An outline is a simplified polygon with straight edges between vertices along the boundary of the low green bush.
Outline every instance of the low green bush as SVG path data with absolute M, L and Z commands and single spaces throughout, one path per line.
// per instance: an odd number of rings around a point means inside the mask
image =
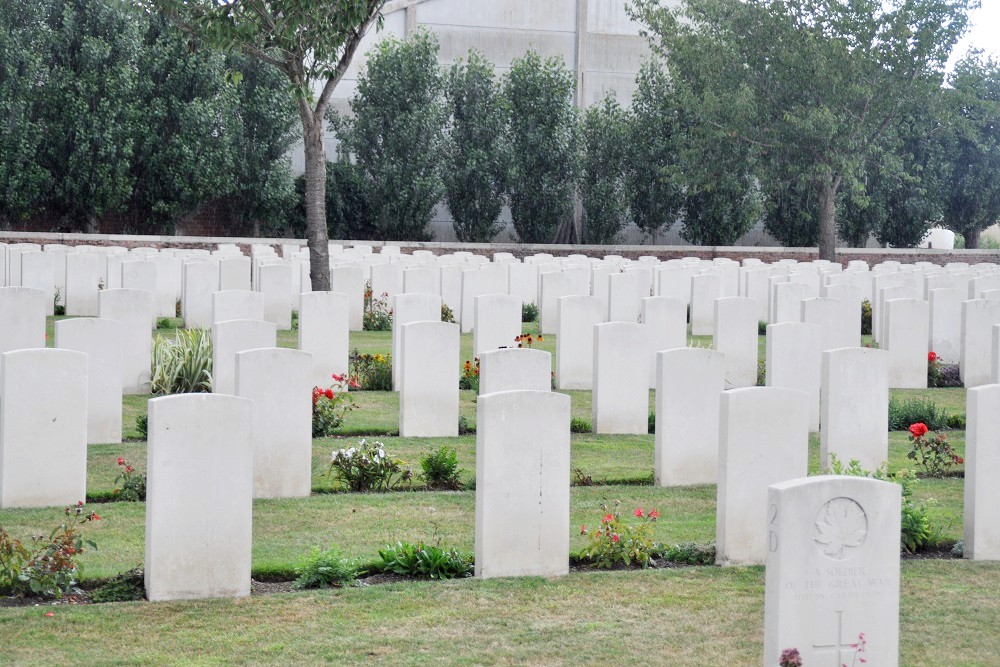
M 570 422 L 570 429 L 571 433 L 590 433 L 592 430 L 592 423 L 585 418 L 573 417 Z
M 947 427 L 948 419 L 947 413 L 942 410 L 931 400 L 922 398 L 912 398 L 899 400 L 894 397 L 889 401 L 889 409 L 888 430 L 893 431 L 899 431 L 908 430 L 911 425 L 917 423 L 925 423 L 930 430 L 940 430 Z
M 525 323 L 536 322 L 539 313 L 537 305 L 531 302 L 522 304 L 522 322 Z
M 714 565 L 716 558 L 716 547 L 714 541 L 707 544 L 700 544 L 692 542 L 686 542 L 663 548 L 659 554 L 662 559 L 675 563 L 693 565 Z
M 460 478 L 463 471 L 459 468 L 457 452 L 453 447 L 442 446 L 421 458 L 420 463 L 423 477 L 428 488 L 432 490 L 459 490 L 463 487 Z
M 91 602 L 96 603 L 123 602 L 144 600 L 145 595 L 143 570 L 137 569 L 117 576 L 95 588 L 89 596 Z
M 391 572 L 399 575 L 435 579 L 445 579 L 469 577 L 473 574 L 473 565 L 455 549 L 443 549 L 438 546 L 426 545 L 421 542 L 416 544 L 399 542 L 378 552 L 382 562 L 377 565 L 377 569 L 382 572 Z
M 308 556 L 303 559 L 295 568 L 296 579 L 293 583 L 293 587 L 297 589 L 319 588 L 333 586 L 341 586 L 351 583 L 357 579 L 358 567 L 338 549 L 335 544 L 328 549 L 322 551 L 318 548 L 313 548 Z

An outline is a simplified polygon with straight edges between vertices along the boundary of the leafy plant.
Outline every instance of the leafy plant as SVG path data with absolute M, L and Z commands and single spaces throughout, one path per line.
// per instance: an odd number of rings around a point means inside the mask
M 357 407 L 347 391 L 334 391 L 333 387 L 324 388 L 314 387 L 312 394 L 312 438 L 331 436 L 341 426 L 347 413 Z M 334 379 L 343 382 L 343 376 L 333 375 Z
M 926 475 L 933 477 L 942 477 L 954 464 L 963 464 L 965 460 L 953 451 L 944 433 L 939 432 L 931 437 L 927 425 L 922 423 L 914 423 L 909 427 L 910 433 L 908 438 L 912 445 L 906 457 L 912 460 L 923 469 Z
M 928 362 L 928 368 L 927 372 L 928 382 L 928 387 L 941 387 L 943 382 L 942 365 L 937 355 L 934 351 L 930 351 L 927 358 Z
M 93 590 L 90 594 L 90 601 L 94 603 L 125 602 L 142 600 L 145 595 L 143 570 L 137 569 L 126 573 L 118 575 Z
M 586 475 L 581 468 L 575 468 L 572 473 L 573 478 L 571 484 L 574 486 L 593 486 L 594 482 L 591 475 Z
M 54 316 L 62 316 L 66 315 L 65 305 L 61 303 L 61 291 L 59 287 L 56 287 L 54 293 L 54 297 L 53 301 L 54 305 Z
M 522 323 L 528 323 L 537 321 L 539 311 L 536 304 L 530 302 L 522 304 Z
M 116 462 L 119 467 L 120 471 L 115 481 L 116 488 L 113 492 L 117 500 L 129 502 L 140 502 L 146 499 L 147 478 L 145 474 L 137 472 L 134 469 L 124 458 L 119 457 Z
M 148 413 L 136 415 L 135 423 L 137 432 L 139 433 L 141 439 L 145 440 L 148 439 Z
M 472 564 L 455 549 L 443 549 L 439 546 L 425 545 L 422 541 L 415 544 L 400 542 L 379 551 L 379 555 L 382 560 L 376 567 L 382 572 L 390 572 L 404 576 L 423 577 L 440 580 L 472 576 L 473 570 Z
M 458 423 L 458 431 L 459 435 L 476 434 L 476 428 L 464 415 L 460 415 Z
M 862 302 L 861 309 L 861 331 L 862 335 L 872 335 L 872 324 L 873 318 L 871 302 L 867 299 Z
M 592 430 L 591 422 L 584 418 L 572 417 L 570 423 L 570 429 L 571 433 L 590 433 Z
M 658 511 L 654 509 L 647 512 L 640 507 L 634 510 L 633 515 L 638 521 L 634 524 L 630 524 L 623 520 L 619 513 L 620 501 L 616 500 L 610 508 L 605 502 L 601 506 L 602 511 L 606 512 L 598 527 L 588 533 L 586 526 L 581 526 L 581 534 L 589 536 L 589 543 L 581 555 L 599 568 L 611 568 L 618 564 L 629 566 L 636 564 L 647 567 L 656 547 L 651 537 L 652 525 L 660 516 Z
M 474 361 L 474 366 L 472 361 L 466 360 L 464 364 L 462 373 L 459 379 L 459 390 L 473 390 L 478 392 L 480 381 L 480 361 L 478 357 Z
M 601 103 L 592 105 L 583 112 L 581 127 L 583 153 L 580 186 L 584 215 L 583 242 L 587 244 L 611 244 L 619 241 L 622 230 L 629 220 L 626 172 L 626 165 L 632 156 L 628 145 L 629 123 L 628 112 L 620 106 L 614 94 L 609 92 Z
M 159 317 L 156 321 L 156 329 L 162 329 L 177 328 L 174 323 L 173 318 L 165 317 Z
M 348 373 L 350 389 L 357 389 L 377 391 L 392 391 L 392 370 L 390 357 L 380 354 L 362 354 L 356 348 L 348 357 Z
M 668 547 L 663 549 L 660 555 L 663 559 L 676 563 L 695 565 L 711 565 L 715 563 L 716 557 L 716 547 L 714 542 L 704 544 L 700 544 L 692 542 L 687 542 Z
M 442 301 L 441 310 L 441 321 L 445 323 L 455 323 L 454 313 L 450 306 Z
M 300 589 L 318 588 L 332 586 L 342 586 L 356 580 L 358 572 L 357 566 L 342 553 L 334 544 L 329 549 L 324 550 L 314 547 L 306 557 L 296 565 L 295 570 L 297 578 L 293 583 L 293 588 Z
M 648 420 L 647 431 L 650 435 L 655 433 L 656 418 L 655 420 L 655 411 L 648 411 Z
M 392 310 L 389 306 L 389 296 L 387 292 L 383 292 L 380 296 L 374 296 L 372 292 L 371 281 L 367 281 L 364 295 L 363 331 L 390 331 L 392 327 Z
M 152 364 L 151 393 L 159 395 L 182 393 L 206 393 L 212 391 L 212 342 L 210 333 L 203 329 L 177 330 L 173 340 L 158 335 L 153 343 Z
M 412 478 L 412 472 L 406 466 L 404 462 L 390 457 L 381 442 L 369 443 L 362 438 L 357 447 L 335 450 L 331 457 L 330 469 L 327 474 L 335 475 L 338 481 L 343 482 L 351 492 L 382 492 L 389 491 L 404 483 L 409 484 Z
M 888 430 L 893 431 L 908 430 L 911 424 L 920 422 L 926 424 L 930 430 L 940 430 L 947 426 L 948 415 L 943 411 L 930 399 L 914 398 L 900 400 L 894 397 L 890 399 L 888 411 L 889 415 Z
M 436 490 L 442 489 L 449 490 L 459 490 L 463 487 L 460 478 L 463 471 L 459 468 L 457 452 L 454 448 L 443 446 L 421 458 L 420 465 L 423 472 L 422 475 L 429 489 Z

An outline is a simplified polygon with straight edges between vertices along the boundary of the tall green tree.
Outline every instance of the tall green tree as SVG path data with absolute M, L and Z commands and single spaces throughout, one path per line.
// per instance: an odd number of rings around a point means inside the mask
M 658 232 L 670 229 L 680 216 L 683 204 L 682 172 L 680 162 L 681 139 L 680 114 L 669 78 L 657 58 L 643 64 L 636 79 L 636 87 L 632 100 L 627 142 L 628 152 L 625 168 L 629 210 L 633 221 L 646 237 L 653 238 Z
M 495 77 L 493 64 L 476 51 L 470 51 L 467 60 L 455 63 L 447 73 L 446 92 L 451 118 L 443 167 L 446 201 L 458 240 L 462 242 L 490 242 L 505 226 L 499 219 L 505 202 L 510 169 L 510 151 L 504 129 L 508 120 L 503 97 Z
M 369 200 L 372 220 L 381 240 L 429 240 L 427 226 L 444 192 L 440 168 L 444 153 L 444 131 L 447 118 L 443 75 L 437 60 L 439 47 L 436 38 L 422 30 L 404 41 L 389 39 L 382 41 L 369 56 L 366 70 L 358 79 L 357 91 L 350 103 L 355 118 L 339 123 L 346 147 L 370 181 Z
M 327 224 L 325 212 L 326 156 L 324 145 L 324 122 L 333 92 L 345 74 L 365 34 L 373 24 L 380 21 L 384 0 L 232 0 L 225 2 L 214 0 L 136 0 L 165 13 L 198 40 L 214 48 L 252 56 L 275 67 L 284 74 L 295 92 L 305 151 L 305 203 L 312 289 L 327 292 L 330 288 Z
M 666 7 L 658 0 L 632 0 L 634 13 L 647 27 L 655 50 L 665 59 L 683 106 L 714 130 L 716 141 L 742 143 L 763 169 L 794 169 L 816 189 L 820 258 L 834 260 L 836 253 L 836 201 L 841 187 L 858 181 L 867 157 L 881 144 L 888 128 L 942 82 L 945 62 L 966 25 L 968 9 L 979 0 L 683 0 L 678 7 Z
M 601 103 L 590 107 L 583 113 L 582 128 L 583 154 L 580 185 L 584 213 L 583 242 L 587 244 L 611 244 L 616 242 L 628 221 L 628 208 L 627 185 L 625 174 L 629 150 L 628 138 L 629 130 L 628 113 L 622 108 L 613 95 L 609 94 Z
M 507 130 L 512 152 L 510 203 L 513 225 L 521 243 L 553 243 L 562 225 L 571 224 L 574 212 L 576 184 L 579 166 L 579 148 L 577 111 L 573 103 L 574 77 L 560 58 L 542 59 L 537 51 L 531 50 L 523 57 L 514 61 L 504 80 L 504 91 L 510 110 L 510 118 Z
M 965 236 L 966 248 L 979 248 L 981 230 L 1000 222 L 1000 62 L 974 51 L 958 63 L 950 80 L 951 90 L 945 90 L 947 104 L 954 114 L 953 130 L 945 140 L 943 154 L 943 190 L 947 195 L 944 206 L 944 222 L 948 228 Z

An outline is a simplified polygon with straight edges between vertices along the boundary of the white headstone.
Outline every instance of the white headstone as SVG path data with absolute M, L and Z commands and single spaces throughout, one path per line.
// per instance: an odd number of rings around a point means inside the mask
M 818 432 L 820 427 L 820 396 L 822 355 L 820 327 L 813 324 L 788 322 L 780 324 L 768 325 L 766 332 L 766 359 L 765 378 L 766 386 L 784 388 L 801 391 L 809 395 L 809 423 L 811 432 Z
M 641 301 L 639 290 L 641 276 L 635 272 L 613 273 L 608 277 L 608 322 L 624 322 L 635 323 L 639 321 Z
M 801 321 L 802 301 L 808 297 L 808 286 L 801 282 L 787 282 L 772 284 L 772 311 L 771 324 Z
M 54 312 L 55 284 L 55 268 L 52 254 L 39 251 L 23 252 L 20 257 L 21 267 L 20 286 L 40 290 L 45 294 L 46 304 L 46 315 L 52 316 Z
M 996 435 L 1000 430 L 1000 384 L 991 384 L 969 389 L 967 393 L 967 421 L 965 455 L 964 504 L 964 558 L 975 560 L 1000 560 L 1000 523 L 997 519 L 1000 515 L 1000 490 L 995 483 L 996 471 L 1000 465 L 1000 450 L 996 446 Z
M 363 325 L 365 285 L 364 274 L 360 266 L 350 265 L 331 268 L 331 290 L 346 294 L 348 299 L 349 327 L 351 331 L 362 331 Z
M 720 417 L 720 437 L 716 534 L 717 563 L 732 565 L 763 564 L 767 550 L 766 531 L 767 488 L 772 484 L 806 476 L 808 464 L 808 397 L 805 393 L 783 388 L 755 388 L 726 391 L 722 397 Z
M 312 386 L 329 387 L 332 383 L 332 374 L 346 375 L 348 371 L 349 341 L 349 301 L 346 294 L 335 292 L 309 292 L 300 295 L 299 310 L 298 349 L 311 354 L 312 360 Z
M 482 578 L 514 576 L 555 576 L 568 574 L 570 503 L 569 485 L 570 465 L 570 398 L 553 392 L 509 391 L 482 395 L 478 399 L 476 449 L 475 559 L 476 576 Z
M 861 664 L 898 666 L 900 568 L 899 547 L 901 488 L 898 484 L 858 477 L 824 476 L 785 481 L 768 489 L 766 526 L 768 546 L 765 574 L 765 614 L 764 665 L 777 665 L 782 651 L 796 647 L 804 665 L 848 665 Z
M 15 350 L 45 347 L 46 325 L 46 296 L 42 291 L 25 287 L 0 287 L 0 353 L 9 352 Z
M 992 327 L 1000 323 L 1000 301 L 994 300 L 977 299 L 963 302 L 962 307 L 961 341 L 962 343 L 960 365 L 961 378 L 966 388 L 971 388 L 990 383 L 991 377 L 991 364 L 983 361 L 992 358 Z
M 414 322 L 437 322 L 441 321 L 442 299 L 437 295 L 425 293 L 400 294 L 393 298 L 392 347 L 391 364 L 394 390 L 399 391 L 403 371 L 401 361 L 402 326 Z
M 274 323 L 279 330 L 290 330 L 292 321 L 291 314 L 290 296 L 292 292 L 292 270 L 289 264 L 272 264 L 259 267 L 259 290 L 264 299 L 264 320 Z
M 210 328 L 212 324 L 212 294 L 219 291 L 219 271 L 217 265 L 210 261 L 189 261 L 183 264 L 182 313 L 185 328 Z
M 215 323 L 212 328 L 213 359 L 212 374 L 212 393 L 220 394 L 235 395 L 235 376 L 236 354 L 248 350 L 276 347 L 277 332 L 273 322 L 249 320 L 231 320 Z
M 646 434 L 648 430 L 648 418 L 649 408 L 647 343 L 643 326 L 637 323 L 618 322 L 594 325 L 594 366 L 592 408 L 593 429 L 595 433 L 620 434 Z
M 124 394 L 149 394 L 151 377 L 152 337 L 151 323 L 155 312 L 153 294 L 145 290 L 125 289 L 120 288 L 101 291 L 99 295 L 99 316 L 104 319 L 114 320 L 121 323 L 122 349 L 123 353 L 122 370 L 122 390 Z
M 113 320 L 96 318 L 72 318 L 55 322 L 55 347 L 81 352 L 87 355 L 88 398 L 87 407 L 87 444 L 110 443 L 120 443 L 122 436 L 122 411 L 124 344 L 121 323 Z
M 875 470 L 888 460 L 888 437 L 887 433 L 889 392 L 888 373 L 888 353 L 882 350 L 867 348 L 845 348 L 822 353 L 821 464 L 824 468 L 830 465 L 830 454 L 835 454 L 842 463 L 847 464 L 853 459 L 857 459 L 864 470 Z
M 716 483 L 718 471 L 720 401 L 724 389 L 724 359 L 718 351 L 700 348 L 677 348 L 658 352 L 658 384 L 656 390 L 656 406 L 654 470 L 656 484 L 662 486 L 677 486 Z
M 74 504 L 85 499 L 87 471 L 87 359 L 84 353 L 68 350 L 44 349 L 25 349 L 0 354 L 0 507 L 40 507 Z
M 595 325 L 602 323 L 604 319 L 602 303 L 596 297 L 582 296 L 570 296 L 560 298 L 557 305 L 559 326 L 556 341 L 556 382 L 559 389 L 566 390 L 573 389 L 590 390 L 593 386 L 594 360 L 594 335 Z
M 66 288 L 64 294 L 65 311 L 68 316 L 97 316 L 98 307 L 99 258 L 97 254 L 79 252 L 66 255 Z
M 227 257 L 219 260 L 219 291 L 228 291 L 232 290 L 247 291 L 251 290 L 251 258 L 243 256 Z
M 501 348 L 516 346 L 515 338 L 521 334 L 522 304 L 520 298 L 506 294 L 485 294 L 475 297 L 475 322 L 473 336 L 473 354 L 478 357 L 484 352 Z
M 254 403 L 239 397 L 200 393 L 173 395 L 149 401 L 146 519 L 144 572 L 146 595 L 150 601 L 249 596 L 251 579 L 253 452 L 251 437 Z
M 726 297 L 715 300 L 715 321 L 713 335 L 713 347 L 724 355 L 726 389 L 749 387 L 757 385 L 758 355 L 758 330 L 757 305 L 752 299 L 741 297 Z
M 692 336 L 703 336 L 712 335 L 714 328 L 715 300 L 721 297 L 721 279 L 719 275 L 710 273 L 692 276 L 691 283 L 690 314 L 691 330 Z
M 884 338 L 882 346 L 888 353 L 889 388 L 927 388 L 929 327 L 929 303 L 921 299 L 894 299 L 884 302 Z
M 400 386 L 400 437 L 438 437 L 457 436 L 459 413 L 459 326 L 451 323 L 420 321 L 401 326 L 400 366 L 402 371 Z
M 312 452 L 312 359 L 310 354 L 297 350 L 277 348 L 266 348 L 238 352 L 235 356 L 235 395 L 253 401 L 253 419 L 251 433 L 253 456 L 253 493 L 255 498 L 274 498 L 307 497 L 311 492 Z
M 212 300 L 213 324 L 223 321 L 232 320 L 264 320 L 264 297 L 263 293 L 246 290 L 226 290 L 212 294 Z
M 480 356 L 479 393 L 482 395 L 504 391 L 526 390 L 537 391 L 551 391 L 552 359 L 549 352 L 536 349 L 516 348 L 499 349 L 483 352 Z

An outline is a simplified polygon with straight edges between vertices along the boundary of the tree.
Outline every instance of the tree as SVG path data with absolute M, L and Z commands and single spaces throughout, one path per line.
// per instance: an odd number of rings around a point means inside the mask
M 665 58 L 683 107 L 714 129 L 717 142 L 737 142 L 746 147 L 765 170 L 791 169 L 816 189 L 820 258 L 836 259 L 836 199 L 842 186 L 857 183 L 867 157 L 881 144 L 888 128 L 942 81 L 945 62 L 967 23 L 967 10 L 979 0 L 686 0 L 677 8 L 662 7 L 659 0 L 634 0 L 633 12 L 648 28 L 655 50 Z
M 338 123 L 347 150 L 352 153 L 370 182 L 369 197 L 372 221 L 381 240 L 429 240 L 427 225 L 444 192 L 440 169 L 443 153 L 447 110 L 443 96 L 444 81 L 437 57 L 439 47 L 435 38 L 422 30 L 405 41 L 390 39 L 381 42 L 369 56 L 366 71 L 358 78 L 357 91 L 350 103 L 355 118 Z
M 609 94 L 601 104 L 591 106 L 583 113 L 582 130 L 583 156 L 580 188 L 585 216 L 582 241 L 587 244 L 611 244 L 616 242 L 628 220 L 628 203 L 625 173 L 629 147 L 628 142 L 629 126 L 627 113 L 619 104 L 613 95 Z
M 287 78 L 295 92 L 305 151 L 305 190 L 308 244 L 310 252 L 310 274 L 313 290 L 330 291 L 327 225 L 325 212 L 326 156 L 324 146 L 324 121 L 332 94 L 347 70 L 363 37 L 373 23 L 380 22 L 383 0 L 138 0 L 164 12 L 195 38 L 214 48 L 252 56 L 279 69 Z M 318 97 L 313 93 L 319 87 Z
M 633 95 L 628 129 L 626 173 L 628 204 L 632 220 L 649 239 L 662 230 L 668 230 L 680 216 L 683 204 L 682 174 L 680 168 L 680 113 L 667 76 L 660 61 L 655 59 L 644 63 L 636 79 L 636 89 Z
M 947 194 L 944 206 L 944 223 L 950 229 L 965 236 L 966 248 L 979 248 L 980 231 L 1000 221 L 1000 118 L 1000 63 L 977 52 L 973 52 L 957 64 L 950 81 L 952 89 L 945 91 L 946 99 L 955 116 L 953 132 L 945 139 L 943 189 Z
M 446 84 L 446 93 L 451 115 L 443 172 L 447 205 L 451 214 L 457 239 L 462 242 L 490 242 L 505 226 L 499 219 L 505 201 L 510 169 L 510 152 L 504 131 L 507 121 L 506 109 L 500 89 L 496 82 L 492 63 L 476 51 L 470 51 L 467 61 L 455 63 L 449 71 Z
M 572 220 L 579 159 L 577 121 L 577 111 L 573 104 L 573 76 L 560 58 L 542 59 L 537 51 L 531 50 L 523 57 L 514 61 L 504 80 L 504 93 L 511 112 L 507 130 L 512 152 L 510 203 L 513 225 L 522 243 L 554 243 L 559 227 Z

